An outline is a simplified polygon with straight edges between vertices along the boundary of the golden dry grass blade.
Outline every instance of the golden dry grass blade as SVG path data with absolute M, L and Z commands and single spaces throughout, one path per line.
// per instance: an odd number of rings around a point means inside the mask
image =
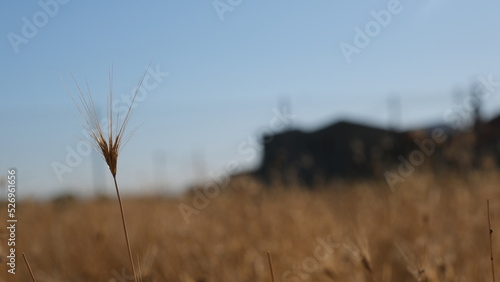
M 23 257 L 23 258 L 26 264 L 30 274 L 33 281 L 36 282 L 36 279 L 33 273 L 30 265 L 24 252 L 22 253 Z
M 490 212 L 489 203 L 489 199 L 487 199 L 487 215 L 489 231 L 489 238 L 490 252 L 490 256 L 491 266 L 492 276 L 493 282 L 496 282 L 495 276 L 494 263 L 493 249 L 492 238 L 493 230 L 491 227 Z
M 267 255 L 269 264 L 270 272 L 272 280 L 270 281 L 275 282 L 275 279 L 273 267 L 271 256 L 271 255 L 270 251 L 267 251 Z

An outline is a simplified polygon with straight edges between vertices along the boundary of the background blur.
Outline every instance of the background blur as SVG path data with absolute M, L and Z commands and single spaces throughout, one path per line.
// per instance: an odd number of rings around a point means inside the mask
M 110 68 L 114 70 L 113 87 L 118 107 L 126 106 L 139 79 L 146 72 L 147 86 L 142 88 L 129 128 L 140 126 L 120 156 L 118 178 L 124 193 L 166 192 L 175 193 L 220 171 L 230 162 L 236 162 L 242 171 L 257 166 L 261 156 L 258 141 L 263 133 L 270 132 L 270 121 L 276 117 L 276 110 L 286 107 L 294 117 L 287 126 L 313 130 L 341 118 L 348 118 L 385 128 L 392 126 L 402 129 L 444 122 L 443 114 L 469 93 L 478 76 L 492 76 L 494 81 L 500 80 L 500 53 L 497 48 L 500 40 L 495 34 L 500 24 L 498 1 L 410 1 L 331 1 L 301 2 L 277 1 L 150 1 L 146 3 L 134 1 L 70 1 L 42 0 L 17 2 L 3 1 L 0 11 L 1 51 L 0 154 L 0 176 L 5 179 L 8 167 L 18 168 L 20 196 L 48 197 L 63 193 L 91 195 L 98 190 L 112 193 L 111 177 L 99 155 L 87 152 L 78 113 L 64 85 L 75 95 L 77 90 L 71 75 L 83 86 L 87 80 L 99 111 L 106 113 Z M 355 41 L 359 29 L 365 31 L 380 11 L 397 4 L 399 12 L 390 16 L 359 49 Z M 500 96 L 492 95 L 484 105 L 482 113 L 486 119 L 500 112 Z M 390 113 L 390 101 L 400 101 L 400 114 Z M 347 43 L 358 51 L 346 57 L 342 48 Z M 241 145 L 252 147 L 256 154 L 243 154 Z

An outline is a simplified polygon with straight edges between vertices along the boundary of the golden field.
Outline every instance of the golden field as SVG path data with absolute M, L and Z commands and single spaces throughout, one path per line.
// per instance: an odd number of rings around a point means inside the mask
M 486 199 L 490 199 L 490 212 L 493 231 L 493 245 L 496 267 L 500 266 L 500 174 L 495 171 L 472 173 L 466 176 L 440 176 L 416 173 L 391 191 L 385 182 L 338 182 L 309 191 L 295 187 L 284 188 L 277 185 L 271 190 L 247 178 L 237 178 L 207 202 L 193 206 L 194 197 L 204 191 L 192 192 L 180 198 L 152 197 L 123 199 L 133 254 L 143 281 L 232 281 L 272 281 L 267 252 L 271 254 L 275 281 L 395 281 L 492 281 Z M 32 281 L 21 253 L 26 254 L 37 281 L 131 281 L 127 252 L 117 200 L 111 197 L 91 200 L 61 199 L 49 202 L 25 201 L 18 202 L 16 238 L 17 258 L 15 275 L 6 273 L 7 238 L 7 229 L 0 230 L 0 243 L 3 267 L 0 276 L 0 281 Z M 181 203 L 193 208 L 188 224 L 179 209 Z M 2 212 L 0 220 L 6 223 L 6 212 Z M 1 209 L 7 210 L 4 202 Z

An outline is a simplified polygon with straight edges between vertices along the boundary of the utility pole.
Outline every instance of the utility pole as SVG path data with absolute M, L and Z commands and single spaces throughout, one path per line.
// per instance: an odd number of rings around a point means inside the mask
M 400 97 L 395 95 L 392 95 L 388 97 L 387 102 L 387 107 L 389 119 L 389 129 L 396 132 L 397 131 L 401 129 L 402 112 L 401 101 Z
M 191 154 L 192 160 L 192 168 L 195 182 L 202 183 L 206 180 L 207 174 L 206 163 L 204 151 L 201 147 L 197 149 L 193 149 Z
M 292 115 L 292 111 L 291 100 L 289 95 L 285 95 L 278 99 L 278 111 L 286 115 L 290 116 Z M 284 127 L 284 131 L 293 127 L 292 122 L 292 120 L 290 120 L 290 124 L 289 124 Z

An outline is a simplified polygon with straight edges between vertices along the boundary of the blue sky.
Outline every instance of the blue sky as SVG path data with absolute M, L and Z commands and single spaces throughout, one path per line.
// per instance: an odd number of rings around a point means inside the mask
M 76 150 L 84 138 L 78 113 L 64 85 L 74 94 L 76 90 L 71 74 L 83 85 L 87 80 L 98 108 L 105 114 L 109 84 L 108 72 L 113 66 L 115 95 L 123 105 L 150 63 L 149 80 L 150 86 L 136 105 L 130 126 L 139 128 L 120 155 L 118 177 L 125 193 L 151 193 L 158 185 L 171 192 L 177 192 L 196 179 L 208 179 L 210 174 L 221 174 L 229 163 L 235 163 L 241 168 L 249 168 L 258 164 L 260 152 L 257 146 L 250 155 L 250 141 L 269 129 L 281 101 L 289 101 L 293 113 L 292 126 L 311 130 L 341 118 L 349 118 L 383 127 L 388 125 L 387 99 L 391 96 L 399 97 L 402 108 L 401 127 L 406 128 L 434 122 L 441 123 L 443 112 L 452 107 L 454 93 L 466 94 L 477 77 L 492 75 L 494 81 L 500 80 L 500 39 L 496 35 L 500 22 L 498 1 L 427 1 L 423 0 L 385 1 L 227 1 L 70 1 L 43 0 L 37 1 L 3 1 L 0 15 L 2 39 L 0 43 L 1 60 L 0 147 L 0 176 L 5 177 L 10 166 L 18 169 L 20 195 L 43 197 L 61 193 L 92 194 L 96 183 L 104 183 L 104 192 L 113 192 L 108 170 L 96 154 L 84 154 L 74 167 L 67 164 L 68 150 Z M 342 42 L 355 46 L 356 27 L 363 31 L 375 21 L 372 11 L 383 14 L 392 5 L 397 5 L 399 12 L 391 15 L 388 21 L 372 32 L 370 42 L 347 60 L 340 47 Z M 485 117 L 500 113 L 500 97 L 493 95 L 485 102 Z M 55 162 L 72 169 L 58 176 L 54 169 Z

